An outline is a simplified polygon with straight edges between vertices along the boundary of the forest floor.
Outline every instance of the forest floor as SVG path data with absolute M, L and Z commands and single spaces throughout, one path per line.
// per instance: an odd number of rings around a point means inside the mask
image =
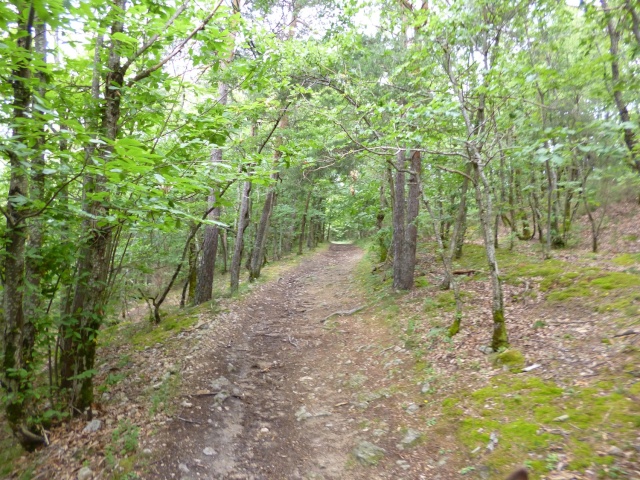
M 542 260 L 536 242 L 519 242 L 510 250 L 506 241 L 499 252 L 506 302 L 506 315 L 512 348 L 503 354 L 485 353 L 490 337 L 490 290 L 481 246 L 470 244 L 457 268 L 474 272 L 459 277 L 465 305 L 461 332 L 450 340 L 445 334 L 454 314 L 452 293 L 438 289 L 442 271 L 431 245 L 425 244 L 419 256 L 415 289 L 408 293 L 392 292 L 389 266 L 376 264 L 374 255 L 354 245 L 332 244 L 304 257 L 270 266 L 264 279 L 237 298 L 173 313 L 154 329 L 142 317 L 107 328 L 100 345 L 98 427 L 94 432 L 79 418 L 50 431 L 51 446 L 32 455 L 14 456 L 6 478 L 61 479 L 91 478 L 208 479 L 500 479 L 518 465 L 527 465 L 536 479 L 640 479 L 640 216 L 634 207 L 615 213 L 600 254 L 590 254 L 580 246 L 555 252 L 552 260 Z

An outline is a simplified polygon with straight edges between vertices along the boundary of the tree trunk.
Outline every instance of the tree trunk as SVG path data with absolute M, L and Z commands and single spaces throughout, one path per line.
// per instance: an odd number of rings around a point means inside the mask
M 618 58 L 619 52 L 620 31 L 615 26 L 611 11 L 606 0 L 601 0 L 601 4 L 607 18 L 607 29 L 610 40 L 611 68 L 613 97 L 616 104 L 621 122 L 623 122 L 624 140 L 626 146 L 629 152 L 631 165 L 637 173 L 640 173 L 640 156 L 637 150 L 637 141 L 635 135 L 634 129 L 630 126 L 631 120 L 627 105 L 622 95 L 622 84 L 620 76 L 620 70 Z M 631 17 L 637 22 L 637 18 Z M 636 12 L 631 10 L 632 15 Z M 637 23 L 633 27 L 637 28 Z
M 449 245 L 451 259 L 460 259 L 462 256 L 464 243 L 464 239 L 466 234 L 467 222 L 467 196 L 469 180 L 468 176 L 471 174 L 471 166 L 468 164 L 465 170 L 466 176 L 463 177 L 460 196 L 460 202 L 453 231 L 452 238 Z
M 385 262 L 387 258 L 388 250 L 386 240 L 382 232 L 383 224 L 386 212 L 387 205 L 386 198 L 384 192 L 384 182 L 381 182 L 380 187 L 379 202 L 379 206 L 378 211 L 376 217 L 376 234 L 379 251 L 379 262 Z
M 509 346 L 505 322 L 503 294 L 496 256 L 494 240 L 491 223 L 492 217 L 491 193 L 489 184 L 483 172 L 483 168 L 476 153 L 476 161 L 472 162 L 473 169 L 475 174 L 475 182 L 476 200 L 478 205 L 481 228 L 483 234 L 486 254 L 492 288 L 492 302 L 493 332 L 491 346 L 494 351 L 498 351 Z
M 228 246 L 227 229 L 223 229 L 219 231 L 220 245 L 222 249 L 223 268 L 221 273 L 225 275 L 228 271 Z
M 250 181 L 245 181 L 242 190 L 241 195 L 237 230 L 234 248 L 234 252 L 231 263 L 230 272 L 230 288 L 232 295 L 238 291 L 240 274 L 244 244 L 244 233 L 249 224 L 250 216 L 249 204 L 252 185 Z
M 421 190 L 421 172 L 422 168 L 420 151 L 412 151 L 410 161 L 410 172 L 408 186 L 407 213 L 405 235 L 406 248 L 404 261 L 405 265 L 403 273 L 404 275 L 403 281 L 404 289 L 411 289 L 414 285 L 414 278 L 416 262 L 418 229 L 417 221 L 419 213 Z
M 200 262 L 198 266 L 194 304 L 199 305 L 212 299 L 212 293 L 218 244 L 218 235 L 219 229 L 217 225 L 205 225 Z M 228 86 L 223 82 L 219 82 L 218 87 L 218 92 L 219 96 L 218 103 L 224 107 L 228 102 Z M 215 148 L 211 155 L 211 164 L 222 163 L 223 155 L 221 148 Z M 210 208 L 215 205 L 218 200 L 218 195 L 212 187 L 208 199 L 208 207 Z M 209 220 L 217 221 L 220 217 L 220 207 L 215 207 L 208 216 Z
M 303 250 L 303 241 L 304 243 L 306 225 L 309 206 L 312 193 L 312 188 L 311 186 L 306 199 L 305 205 L 304 212 L 302 216 L 301 227 L 301 231 L 299 239 L 298 250 L 297 254 L 302 256 Z
M 267 234 L 269 227 L 270 219 L 275 202 L 276 190 L 275 181 L 276 183 L 279 175 L 275 173 L 271 175 L 274 185 L 270 186 L 266 197 L 259 223 L 256 230 L 256 235 L 250 263 L 249 281 L 253 281 L 260 277 L 267 239 Z
M 394 187 L 395 198 L 393 204 L 393 250 L 394 254 L 393 263 L 393 289 L 406 289 L 410 288 L 403 283 L 406 278 L 405 272 L 406 250 L 407 246 L 405 241 L 406 233 L 406 221 L 405 174 L 405 150 L 400 149 L 396 156 L 396 167 Z
M 108 210 L 103 199 L 97 200 L 95 194 L 105 192 L 105 178 L 99 173 L 90 173 L 85 177 L 84 188 L 84 210 L 87 214 L 82 227 L 83 242 L 80 248 L 77 270 L 77 279 L 67 326 L 63 329 L 64 345 L 61 357 L 61 386 L 66 389 L 75 412 L 83 412 L 87 409 L 91 417 L 90 407 L 93 400 L 93 368 L 95 360 L 96 337 L 104 316 L 111 245 L 112 226 L 101 221 L 107 214 Z M 107 140 L 116 141 L 120 114 L 121 91 L 125 72 L 120 63 L 119 43 L 114 37 L 123 32 L 123 25 L 121 20 L 125 5 L 124 0 L 115 0 L 112 7 L 114 22 L 111 29 L 111 43 L 103 94 L 104 106 L 100 129 Z M 97 156 L 103 162 L 107 162 L 113 148 L 109 143 L 94 150 L 92 146 L 87 147 L 87 161 Z M 99 72 L 94 71 L 92 87 L 95 101 L 99 101 Z M 99 65 L 100 49 L 97 44 L 95 62 Z
M 28 231 L 26 223 L 28 213 L 21 200 L 30 197 L 28 176 L 23 163 L 28 160 L 22 156 L 20 146 L 30 133 L 27 121 L 33 93 L 30 88 L 31 74 L 30 63 L 32 59 L 32 31 L 35 13 L 32 4 L 27 11 L 25 4 L 20 6 L 24 9 L 18 12 L 19 22 L 16 29 L 23 34 L 17 39 L 17 47 L 21 54 L 13 70 L 13 88 L 12 117 L 13 128 L 10 146 L 7 150 L 9 158 L 9 190 L 6 210 L 7 222 L 5 233 L 4 280 L 4 326 L 2 372 L 2 383 L 9 394 L 6 403 L 6 418 L 15 437 L 26 450 L 32 450 L 45 440 L 34 432 L 29 424 L 29 406 L 33 400 L 31 389 L 33 362 L 33 350 L 35 343 L 35 326 L 32 318 L 25 316 L 24 306 L 25 294 L 25 273 L 26 239 Z

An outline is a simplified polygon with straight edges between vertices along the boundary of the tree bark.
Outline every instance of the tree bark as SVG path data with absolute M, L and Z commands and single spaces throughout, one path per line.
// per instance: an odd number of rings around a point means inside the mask
M 417 221 L 419 213 L 421 190 L 421 179 L 422 163 L 420 151 L 412 151 L 410 161 L 410 172 L 408 184 L 407 213 L 405 235 L 406 246 L 404 264 L 405 262 L 403 284 L 405 289 L 411 289 L 414 285 L 414 280 L 416 261 L 418 229 Z
M 476 180 L 475 184 L 476 200 L 478 207 L 482 233 L 483 233 L 486 254 L 492 288 L 492 303 L 493 331 L 491 344 L 491 348 L 495 351 L 505 348 L 509 345 L 505 322 L 502 285 L 499 273 L 491 222 L 492 218 L 492 207 L 490 187 L 484 173 L 477 154 L 475 152 L 476 160 L 472 164 Z
M 211 300 L 213 286 L 215 266 L 217 255 L 219 232 L 218 226 L 209 224 L 205 226 L 200 261 L 198 265 L 194 301 L 194 305 L 198 305 Z M 222 149 L 215 149 L 212 153 L 212 163 L 218 163 L 222 161 Z M 218 200 L 218 195 L 212 188 L 208 200 L 209 208 L 213 207 Z M 216 207 L 210 212 L 208 219 L 216 221 L 220 219 L 220 207 Z M 226 85 L 220 83 L 220 91 L 224 90 L 224 103 L 226 103 Z
M 270 186 L 266 196 L 260 220 L 256 230 L 256 235 L 250 263 L 249 282 L 254 281 L 260 277 L 264 257 L 268 230 L 271 216 L 275 202 L 276 192 L 276 187 L 275 183 L 278 179 L 278 174 L 275 173 L 270 176 L 274 184 Z
M 15 437 L 26 450 L 32 450 L 44 441 L 43 437 L 35 432 L 29 424 L 29 406 L 32 402 L 31 385 L 33 365 L 33 351 L 35 343 L 35 330 L 34 319 L 25 315 L 24 305 L 25 295 L 25 266 L 28 208 L 22 201 L 29 198 L 29 181 L 27 172 L 23 164 L 26 160 L 19 145 L 24 145 L 30 134 L 30 126 L 27 121 L 33 94 L 31 88 L 32 34 L 35 12 L 32 4 L 19 4 L 17 31 L 18 29 L 17 49 L 21 54 L 13 69 L 13 81 L 12 122 L 14 126 L 11 135 L 11 142 L 7 151 L 9 158 L 9 188 L 6 215 L 4 270 L 5 274 L 4 289 L 4 322 L 3 353 L 1 374 L 4 387 L 9 395 L 6 402 L 6 418 Z
M 297 254 L 302 256 L 303 250 L 303 244 L 305 236 L 305 232 L 307 220 L 309 206 L 312 193 L 312 189 L 311 186 L 306 199 L 305 205 L 304 212 L 302 216 L 300 238 L 299 236 L 298 250 Z
M 630 125 L 631 120 L 627 104 L 624 99 L 622 93 L 623 84 L 620 77 L 620 68 L 618 59 L 619 53 L 620 31 L 615 27 L 611 11 L 606 0 L 601 0 L 601 4 L 607 18 L 607 29 L 610 40 L 611 68 L 612 78 L 612 87 L 614 100 L 619 113 L 620 120 L 625 124 L 623 127 L 625 144 L 629 152 L 630 156 L 631 165 L 636 172 L 640 174 L 640 154 L 638 153 L 637 142 L 634 130 Z M 631 9 L 632 19 L 637 30 L 637 15 L 634 17 L 635 10 Z
M 471 174 L 471 166 L 468 164 L 465 170 L 466 176 L 463 176 L 460 197 L 460 203 L 459 205 L 451 241 L 449 245 L 451 259 L 460 259 L 463 253 L 464 239 L 466 234 L 467 222 L 467 196 L 469 180 L 468 176 Z
M 240 207 L 239 209 L 238 224 L 233 255 L 230 268 L 230 289 L 232 294 L 237 293 L 239 286 L 239 281 L 244 245 L 244 233 L 249 224 L 250 218 L 250 197 L 252 186 L 251 181 L 245 181 L 241 192 Z
M 406 181 L 405 176 L 405 150 L 400 149 L 396 156 L 395 170 L 393 213 L 393 288 L 396 289 L 408 289 L 404 282 L 406 278 L 404 271 L 406 267 L 405 263 L 406 259 L 406 250 L 407 246 L 405 241 L 406 231 L 406 209 L 405 186 Z
M 93 370 L 96 348 L 96 337 L 104 316 L 107 290 L 107 281 L 110 268 L 109 259 L 112 237 L 112 226 L 99 221 L 109 212 L 105 200 L 95 200 L 95 194 L 105 191 L 106 179 L 99 172 L 86 175 L 83 188 L 84 210 L 87 214 L 82 226 L 82 241 L 77 266 L 77 278 L 67 324 L 63 330 L 64 341 L 61 357 L 61 386 L 65 388 L 76 413 L 84 413 L 86 409 L 91 417 L 90 407 L 93 400 Z M 103 96 L 104 106 L 100 129 L 106 139 L 112 141 L 117 139 L 120 116 L 121 91 L 125 72 L 120 63 L 119 42 L 113 37 L 123 32 L 122 16 L 125 6 L 125 0 L 114 0 L 112 8 L 114 21 L 111 27 L 111 40 Z M 93 145 L 87 148 L 87 159 L 89 163 L 94 156 L 106 163 L 114 148 L 109 143 L 94 149 Z M 95 59 L 96 65 L 92 87 L 94 100 L 100 101 L 96 92 L 99 88 L 100 81 L 98 69 L 101 47 L 97 41 Z

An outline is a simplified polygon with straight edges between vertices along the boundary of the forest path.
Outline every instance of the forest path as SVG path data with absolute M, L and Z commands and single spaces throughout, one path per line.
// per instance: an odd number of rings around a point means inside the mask
M 211 329 L 208 334 L 216 338 L 215 347 L 184 361 L 193 363 L 183 381 L 195 395 L 187 397 L 165 434 L 156 438 L 159 459 L 153 466 L 153 478 L 174 479 L 291 479 L 400 478 L 392 472 L 378 476 L 372 469 L 350 468 L 350 454 L 358 442 L 358 423 L 351 393 L 344 385 L 348 374 L 340 372 L 341 368 L 353 369 L 360 349 L 354 339 L 367 334 L 367 326 L 354 321 L 359 315 L 332 317 L 326 324 L 321 321 L 334 312 L 352 310 L 364 304 L 353 279 L 353 271 L 364 252 L 352 245 L 331 244 L 328 249 L 309 257 L 274 281 L 266 283 L 232 306 L 228 317 L 232 324 L 222 337 L 218 329 Z

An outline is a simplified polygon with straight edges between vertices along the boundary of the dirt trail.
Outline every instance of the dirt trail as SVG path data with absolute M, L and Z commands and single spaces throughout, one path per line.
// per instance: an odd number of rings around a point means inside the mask
M 352 272 L 363 252 L 354 246 L 332 244 L 328 250 L 307 259 L 275 281 L 261 286 L 232 308 L 233 325 L 224 338 L 217 338 L 218 347 L 193 359 L 194 366 L 184 380 L 189 390 L 200 394 L 187 397 L 182 404 L 178 417 L 157 440 L 161 455 L 154 465 L 153 478 L 174 479 L 330 479 L 361 478 L 356 469 L 349 469 L 349 455 L 357 441 L 358 424 L 351 413 L 349 393 L 343 391 L 335 374 L 339 363 L 352 363 L 343 359 L 350 333 L 340 327 L 326 328 L 322 320 L 336 311 L 349 311 L 363 304 L 353 284 Z M 363 478 L 381 478 L 368 469 Z M 219 330 L 213 328 L 208 335 L 220 335 Z

